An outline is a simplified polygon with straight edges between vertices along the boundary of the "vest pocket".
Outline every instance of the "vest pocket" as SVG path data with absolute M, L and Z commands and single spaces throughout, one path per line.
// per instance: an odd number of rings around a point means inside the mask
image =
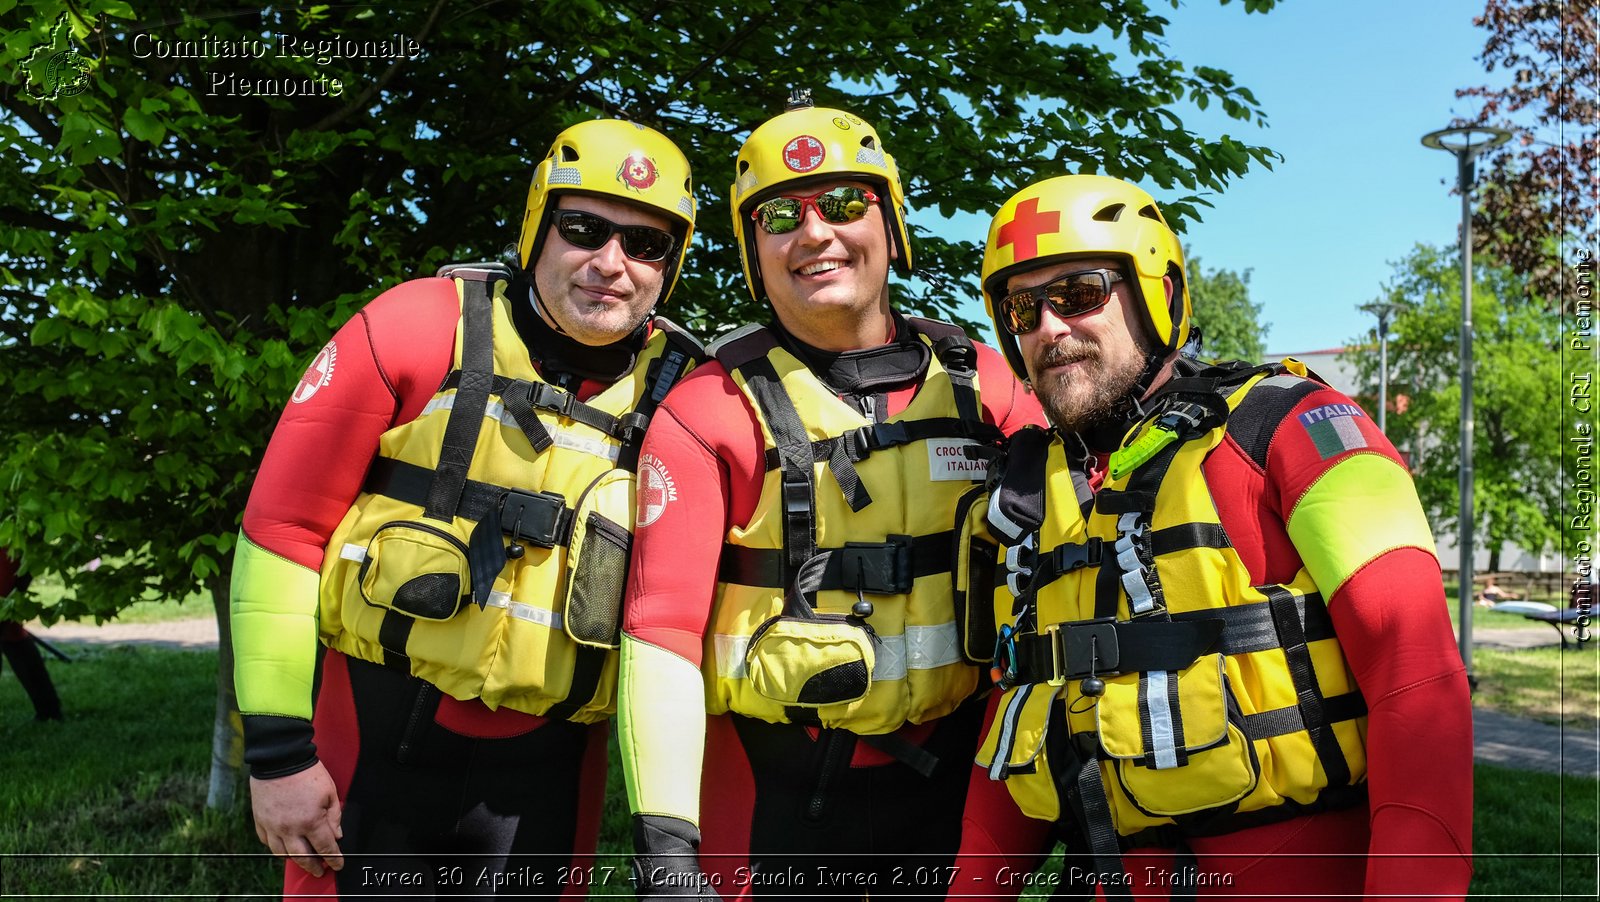
M 958 503 L 955 536 L 955 557 L 951 572 L 953 584 L 953 598 L 963 657 L 970 663 L 988 666 L 995 655 L 997 636 L 994 601 L 998 545 L 992 540 L 986 523 L 987 497 L 984 487 L 980 486 L 965 494 Z
M 1129 673 L 1107 680 L 1105 693 L 1095 706 L 1100 746 L 1131 802 L 1144 812 L 1159 816 L 1178 816 L 1230 804 L 1253 792 L 1259 779 L 1259 766 L 1252 743 L 1245 737 L 1224 674 L 1221 653 L 1204 655 L 1183 671 Z
M 633 478 L 626 471 L 614 469 L 597 478 L 584 493 L 575 507 L 574 526 L 568 549 L 569 574 L 563 609 L 564 629 L 568 636 L 581 645 L 615 650 L 620 644 L 621 607 L 627 583 L 632 538 L 631 532 L 616 520 L 624 517 L 632 523 Z
M 816 615 L 815 619 L 780 615 L 770 618 L 757 628 L 746 652 L 747 675 L 755 691 L 779 704 L 808 707 L 855 702 L 865 697 L 871 688 L 871 675 L 876 662 L 872 636 L 864 628 L 839 615 Z
M 363 598 L 370 604 L 399 612 L 418 619 L 440 621 L 451 619 L 460 609 L 471 588 L 466 542 L 454 533 L 453 524 L 436 525 L 415 521 L 391 521 L 378 529 L 370 540 L 358 573 L 358 583 Z

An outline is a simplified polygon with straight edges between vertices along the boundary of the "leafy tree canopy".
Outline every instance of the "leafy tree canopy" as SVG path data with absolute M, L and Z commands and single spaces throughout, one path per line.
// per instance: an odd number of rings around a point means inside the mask
M 1491 570 L 1498 569 L 1498 553 L 1507 542 L 1536 553 L 1559 542 L 1563 456 L 1574 452 L 1562 439 L 1563 373 L 1558 345 L 1562 339 L 1561 324 L 1531 292 L 1528 281 L 1510 267 L 1480 260 L 1474 271 L 1472 311 L 1473 329 L 1474 529 L 1479 541 L 1491 554 Z M 1397 307 L 1391 320 L 1388 434 L 1398 449 L 1408 452 L 1420 498 L 1436 532 L 1459 531 L 1460 404 L 1459 351 L 1461 315 L 1459 249 L 1418 245 L 1398 264 L 1382 299 Z M 1365 383 L 1376 387 L 1378 368 L 1376 337 L 1347 352 Z M 1377 389 L 1362 401 L 1370 407 Z
M 950 2 L 773 4 L 767 0 L 575 0 L 449 6 L 442 1 L 373 7 L 287 4 L 252 11 L 208 0 L 148 2 L 24 0 L 0 3 L 0 218 L 0 394 L 0 484 L 6 493 L 0 544 L 20 551 L 27 571 L 61 573 L 75 593 L 45 616 L 108 616 L 149 589 L 176 598 L 201 585 L 225 596 L 225 566 L 257 458 L 302 367 L 338 323 L 379 290 L 453 260 L 493 257 L 514 240 L 530 170 L 559 129 L 597 115 L 625 116 L 660 129 L 684 148 L 697 172 L 701 227 L 669 314 L 701 330 L 757 317 L 742 282 L 724 199 L 736 147 L 751 128 L 780 110 L 792 87 L 813 87 L 818 104 L 843 106 L 877 124 L 905 176 L 914 225 L 920 213 L 989 212 L 1022 183 L 1068 171 L 1143 178 L 1172 192 L 1163 209 L 1181 220 L 1271 152 L 1231 137 L 1194 134 L 1168 108 L 1183 100 L 1217 104 L 1246 125 L 1264 120 L 1255 98 L 1222 70 L 1166 58 L 1163 19 L 1145 0 L 1076 3 Z M 979 259 L 978 241 L 941 241 L 918 229 L 923 282 L 898 289 L 902 305 L 951 316 Z M 354 58 L 346 48 L 395 43 L 398 58 Z M 65 14 L 74 55 L 58 56 L 52 30 Z M 37 601 L 13 599 L 8 616 L 35 615 Z M 108 563 L 90 574 L 77 566 L 98 555 Z M 1273 0 L 1245 0 L 1248 10 L 1268 10 Z M 37 66 L 42 45 L 57 69 Z
M 1240 273 L 1223 269 L 1203 272 L 1199 257 L 1185 249 L 1186 275 L 1190 290 L 1195 322 L 1203 334 L 1202 358 L 1222 361 L 1243 360 L 1254 363 L 1262 362 L 1266 354 L 1264 336 L 1267 326 L 1259 322 L 1262 305 L 1251 300 L 1249 293 L 1250 269 Z
M 1474 218 L 1474 249 L 1489 252 L 1507 265 L 1526 274 L 1535 292 L 1553 309 L 1574 307 L 1577 288 L 1565 265 L 1573 262 L 1571 253 L 1548 253 L 1547 242 L 1553 239 L 1593 250 L 1600 239 L 1594 208 L 1600 150 L 1600 52 L 1594 3 L 1541 0 L 1487 0 L 1483 14 L 1473 20 L 1488 33 L 1482 58 L 1486 70 L 1510 73 L 1502 87 L 1480 86 L 1458 90 L 1458 96 L 1479 98 L 1484 103 L 1478 116 L 1457 121 L 1455 125 L 1497 125 L 1514 130 L 1516 138 L 1482 158 Z

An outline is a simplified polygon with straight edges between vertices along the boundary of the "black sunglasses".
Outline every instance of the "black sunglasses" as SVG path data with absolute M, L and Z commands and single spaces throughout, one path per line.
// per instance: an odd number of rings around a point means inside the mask
M 1042 303 L 1048 303 L 1057 316 L 1068 319 L 1101 308 L 1111 299 L 1113 284 L 1125 280 L 1121 273 L 1105 269 L 1094 269 L 1070 273 L 1041 285 L 1007 294 L 1001 301 L 999 307 L 999 323 L 1011 335 L 1023 335 L 1039 327 Z
M 871 204 L 878 202 L 879 197 L 871 191 L 852 187 L 842 186 L 807 196 L 779 196 L 757 205 L 750 215 L 769 234 L 783 234 L 794 230 L 801 224 L 807 206 L 813 207 L 824 221 L 833 224 L 843 224 L 859 220 L 865 216 Z
M 603 247 L 614 233 L 620 236 L 622 250 L 629 257 L 642 262 L 657 262 L 666 258 L 673 250 L 676 244 L 675 236 L 664 230 L 644 225 L 619 225 L 593 213 L 576 210 L 557 210 L 555 228 L 563 239 L 574 246 L 588 250 L 597 250 Z

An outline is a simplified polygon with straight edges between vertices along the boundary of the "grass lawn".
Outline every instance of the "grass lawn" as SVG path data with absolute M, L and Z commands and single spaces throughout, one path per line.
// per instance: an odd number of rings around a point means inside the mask
M 50 665 L 69 717 L 65 723 L 34 723 L 24 694 L 9 670 L 0 679 L 0 809 L 0 896 L 58 894 L 92 898 L 115 896 L 233 898 L 275 894 L 280 866 L 260 850 L 242 811 L 229 815 L 204 811 L 215 654 L 126 647 L 99 649 L 79 646 L 74 663 Z M 1596 812 L 1600 797 L 1595 780 L 1527 773 L 1482 766 L 1477 771 L 1475 845 L 1478 855 L 1473 895 L 1547 899 L 1595 893 Z M 625 875 L 630 842 L 619 770 L 613 757 L 608 809 L 602 840 L 603 862 Z M 627 880 L 619 877 L 595 896 L 627 897 Z

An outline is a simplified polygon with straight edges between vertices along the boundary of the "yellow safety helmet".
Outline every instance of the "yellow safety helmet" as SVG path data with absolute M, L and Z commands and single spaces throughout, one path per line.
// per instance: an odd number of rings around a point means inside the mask
M 784 185 L 831 176 L 859 179 L 886 190 L 888 203 L 882 205 L 888 241 L 897 249 L 896 270 L 906 276 L 913 271 L 909 235 L 904 216 L 904 191 L 893 157 L 885 151 L 876 130 L 861 118 L 842 110 L 812 106 L 806 99 L 756 128 L 742 146 L 737 156 L 735 179 L 730 190 L 734 232 L 748 286 L 757 302 L 767 300 L 756 259 L 755 232 L 750 216 L 756 202 L 771 196 Z
M 1180 242 L 1150 195 L 1130 182 L 1099 175 L 1068 175 L 1048 179 L 1023 188 L 1007 200 L 991 222 L 980 275 L 986 307 L 1009 363 L 1019 378 L 1028 378 L 1016 337 L 1008 334 L 998 321 L 997 310 L 1009 277 L 1077 256 L 1110 256 L 1128 259 L 1135 277 L 1132 281 L 1144 322 L 1163 357 L 1182 347 L 1189 337 L 1192 312 Z M 1172 274 L 1177 289 L 1171 302 L 1167 301 L 1163 277 Z
M 685 156 L 669 138 L 654 129 L 624 120 L 599 119 L 573 125 L 559 134 L 535 172 L 529 190 L 518 247 L 520 264 L 526 271 L 537 260 L 549 230 L 553 194 L 570 192 L 604 196 L 660 210 L 678 225 L 674 230 L 680 242 L 675 259 L 670 256 L 658 304 L 666 301 L 677 281 L 693 232 L 696 212 L 690 166 Z

